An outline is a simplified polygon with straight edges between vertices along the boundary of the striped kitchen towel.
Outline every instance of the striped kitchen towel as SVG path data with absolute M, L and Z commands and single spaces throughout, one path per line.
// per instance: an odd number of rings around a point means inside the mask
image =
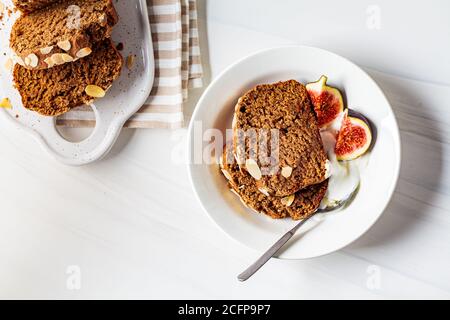
M 153 89 L 144 106 L 127 122 L 126 127 L 135 128 L 180 128 L 184 125 L 183 105 L 188 97 L 188 89 L 201 87 L 203 72 L 201 63 L 197 17 L 196 0 L 147 0 L 150 21 L 151 25 L 156 69 Z M 73 111 L 58 118 L 58 125 L 74 127 L 87 127 L 95 125 L 95 118 L 92 112 L 80 112 L 80 110 Z M 89 111 L 88 107 L 81 107 Z

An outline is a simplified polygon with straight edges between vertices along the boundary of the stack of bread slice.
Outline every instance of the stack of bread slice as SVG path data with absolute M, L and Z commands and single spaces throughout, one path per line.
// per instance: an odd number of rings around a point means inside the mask
M 316 116 L 304 85 L 294 80 L 270 84 L 259 85 L 240 98 L 235 108 L 233 123 L 233 141 L 224 148 L 220 163 L 223 175 L 227 178 L 231 191 L 236 194 L 247 207 L 274 218 L 290 217 L 295 220 L 303 219 L 316 211 L 326 193 L 328 185 L 329 165 L 320 134 Z
M 16 63 L 13 73 L 15 85 L 21 96 L 24 107 L 46 116 L 55 116 L 65 113 L 78 106 L 91 103 L 96 98 L 101 98 L 120 74 L 123 62 L 122 57 L 110 39 L 113 27 L 118 21 L 118 16 L 111 0 L 14 0 L 15 5 L 22 13 L 13 26 L 10 37 L 10 46 L 15 54 Z

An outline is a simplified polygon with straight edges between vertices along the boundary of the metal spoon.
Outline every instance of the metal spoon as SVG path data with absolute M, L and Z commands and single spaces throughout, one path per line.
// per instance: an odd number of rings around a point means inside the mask
M 239 281 L 246 281 L 254 274 L 276 254 L 292 237 L 304 223 L 314 216 L 320 213 L 327 213 L 341 208 L 345 206 L 353 197 L 358 189 L 357 187 L 344 199 L 322 209 L 318 209 L 314 214 L 302 220 L 293 228 L 289 231 L 283 236 L 270 248 L 253 264 L 237 277 Z

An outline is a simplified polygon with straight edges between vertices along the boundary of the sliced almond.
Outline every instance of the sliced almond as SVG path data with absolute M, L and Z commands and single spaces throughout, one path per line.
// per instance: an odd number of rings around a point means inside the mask
M 60 65 L 65 63 L 63 58 L 62 55 L 63 54 L 57 53 L 51 56 L 52 63 L 55 65 Z
M 12 59 L 10 58 L 8 58 L 5 63 L 4 66 L 4 67 L 7 71 L 11 71 L 14 63 Z
M 62 56 L 61 57 L 63 61 L 67 63 L 68 62 L 73 62 L 74 58 L 73 60 L 73 57 L 68 54 L 64 53 L 60 55 Z
M 131 70 L 134 64 L 135 60 L 135 55 L 129 55 L 127 58 L 127 68 Z
M 28 56 L 28 57 L 30 60 L 30 64 L 29 64 L 32 68 L 36 68 L 38 66 L 39 60 L 38 56 L 35 54 L 33 53 Z
M 291 206 L 295 199 L 295 194 L 292 194 L 292 195 L 282 198 L 281 201 L 282 204 L 289 207 L 290 206 Z
M 292 175 L 293 169 L 293 168 L 289 166 L 286 166 L 282 168 L 281 173 L 283 177 L 288 178 Z
M 35 54 L 31 54 L 26 57 L 25 56 L 24 62 L 26 66 L 29 66 L 33 68 L 37 67 L 39 58 Z
M 48 66 L 48 68 L 50 68 L 54 66 L 54 63 L 52 58 L 51 57 L 47 57 L 49 58 L 44 59 L 44 61 Z
M 16 63 L 22 66 L 25 66 L 25 64 L 23 60 L 20 56 L 14 56 L 14 58 L 13 58 Z
M 12 109 L 12 105 L 9 99 L 10 98 L 5 98 L 0 101 L 0 108 Z
M 266 196 L 270 196 L 270 195 L 267 189 L 265 188 L 258 188 L 259 191 Z
M 96 98 L 100 98 L 104 97 L 106 93 L 101 87 L 94 85 L 88 85 L 85 89 L 86 94 L 92 97 Z
M 63 50 L 65 51 L 69 51 L 70 50 L 72 46 L 69 40 L 63 40 L 65 41 L 61 41 L 57 43 L 57 46 Z
M 245 162 L 246 168 L 249 173 L 254 179 L 259 180 L 262 178 L 262 174 L 260 169 L 256 161 L 252 159 L 247 159 Z
M 238 160 L 238 156 L 234 153 L 233 152 L 234 161 L 235 159 L 236 163 L 240 164 Z
M 231 181 L 232 179 L 231 174 L 230 176 L 229 172 L 223 169 L 221 169 L 221 170 L 223 174 L 226 178 L 227 180 Z
M 239 142 L 236 146 L 235 159 L 238 164 L 239 164 L 240 168 L 241 166 L 244 162 L 243 160 L 245 157 L 244 152 Z
M 76 57 L 81 58 L 85 57 L 91 54 L 92 52 L 92 50 L 90 48 L 86 47 L 81 49 L 76 53 Z
M 48 46 L 50 47 L 41 48 L 40 51 L 41 54 L 46 55 L 48 54 L 53 50 L 53 46 Z

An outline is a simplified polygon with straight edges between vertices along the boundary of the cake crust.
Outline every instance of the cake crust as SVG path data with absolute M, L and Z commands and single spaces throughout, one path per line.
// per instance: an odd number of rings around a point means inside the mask
M 49 5 L 57 2 L 61 0 L 13 0 L 15 7 L 19 9 L 22 13 L 26 14 L 43 8 Z
M 62 64 L 76 61 L 91 54 L 95 43 L 110 37 L 113 27 L 118 21 L 118 15 L 111 0 L 87 0 L 33 1 L 16 1 L 23 5 L 33 3 L 37 5 L 48 4 L 39 10 L 30 12 L 18 18 L 13 26 L 10 37 L 10 46 L 15 53 L 17 63 L 28 69 L 47 69 Z

